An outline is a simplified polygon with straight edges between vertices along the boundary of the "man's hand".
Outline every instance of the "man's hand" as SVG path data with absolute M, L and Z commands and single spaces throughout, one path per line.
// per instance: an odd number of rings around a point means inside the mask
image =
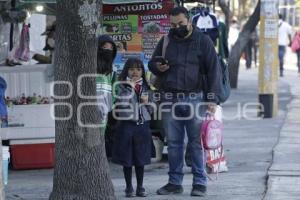
M 164 72 L 168 70 L 170 68 L 169 65 L 165 64 L 165 65 L 160 64 L 162 63 L 157 63 L 157 67 L 160 72 Z

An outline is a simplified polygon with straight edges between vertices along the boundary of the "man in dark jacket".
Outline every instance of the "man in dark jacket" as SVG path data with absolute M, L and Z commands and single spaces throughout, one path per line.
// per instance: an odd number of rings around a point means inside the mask
M 168 184 L 156 191 L 160 195 L 174 194 L 183 192 L 182 184 L 183 178 L 184 137 L 186 131 L 188 138 L 188 144 L 191 152 L 193 179 L 193 188 L 191 192 L 191 196 L 204 196 L 206 192 L 207 178 L 204 170 L 206 161 L 201 158 L 203 154 L 200 141 L 200 128 L 206 111 L 215 112 L 215 103 L 218 103 L 218 98 L 222 77 L 222 72 L 212 41 L 197 28 L 192 26 L 187 10 L 183 7 L 177 7 L 171 10 L 170 15 L 171 28 L 168 35 L 169 41 L 165 55 L 166 64 L 157 56 L 162 56 L 162 50 L 164 45 L 164 39 L 160 40 L 152 57 L 149 63 L 149 68 L 152 73 L 158 77 L 161 83 L 161 101 L 162 99 L 161 109 L 164 132 L 166 133 L 168 145 L 169 175 L 169 179 Z M 169 109 L 166 113 L 166 108 Z

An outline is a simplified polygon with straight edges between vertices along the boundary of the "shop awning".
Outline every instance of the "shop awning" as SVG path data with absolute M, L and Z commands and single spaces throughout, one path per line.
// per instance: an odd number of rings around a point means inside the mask
M 140 3 L 153 2 L 157 2 L 157 0 L 122 0 L 124 1 L 116 0 L 103 0 L 103 3 L 106 4 L 118 4 L 135 3 Z M 20 0 L 20 2 L 25 3 L 56 3 L 56 0 Z
M 56 3 L 56 0 L 19 0 L 20 2 L 25 3 Z
M 103 3 L 106 4 L 119 4 L 134 3 L 140 3 L 153 2 L 157 2 L 157 0 L 124 0 L 121 2 L 118 0 L 103 0 Z
M 19 4 L 17 4 L 17 8 L 22 9 L 34 10 L 34 6 L 37 4 L 42 4 L 44 7 L 44 11 L 39 13 L 41 13 L 51 15 L 55 15 L 56 9 L 56 4 L 57 0 L 18 0 Z M 121 4 L 138 3 L 146 3 L 157 2 L 157 0 L 121 0 L 123 1 L 117 0 L 103 0 L 103 4 L 109 4 L 113 5 L 114 4 Z

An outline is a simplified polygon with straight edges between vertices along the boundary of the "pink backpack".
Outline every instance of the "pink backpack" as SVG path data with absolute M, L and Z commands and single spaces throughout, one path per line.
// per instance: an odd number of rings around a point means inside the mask
M 201 143 L 203 151 L 202 152 L 203 165 L 204 167 L 204 162 L 206 159 L 204 151 L 208 152 L 213 151 L 218 151 L 218 155 L 222 156 L 223 148 L 223 125 L 221 121 L 217 120 L 213 117 L 208 117 L 208 115 L 202 124 L 201 129 Z M 221 162 L 223 160 L 219 159 L 218 159 L 217 163 L 217 167 L 216 169 L 217 175 L 215 180 L 217 180 Z M 208 174 L 205 169 L 205 173 L 208 178 L 213 181 L 213 180 Z
M 223 126 L 222 122 L 219 121 L 214 118 L 209 118 L 207 117 L 205 121 L 202 123 L 201 132 L 201 138 L 203 146 L 205 150 L 213 150 L 217 149 L 221 147 L 223 143 Z
M 294 53 L 296 53 L 299 49 L 300 51 L 300 33 L 299 31 L 297 32 L 296 33 L 292 41 L 291 48 Z

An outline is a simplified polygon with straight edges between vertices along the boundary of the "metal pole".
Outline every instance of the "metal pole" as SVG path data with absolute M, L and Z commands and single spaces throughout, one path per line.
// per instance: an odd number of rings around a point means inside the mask
M 278 6 L 279 0 L 261 0 L 260 29 L 260 53 L 259 76 L 259 103 L 261 104 L 260 108 L 259 115 L 265 118 L 271 118 L 277 116 L 278 110 L 278 97 L 277 93 L 278 69 Z

